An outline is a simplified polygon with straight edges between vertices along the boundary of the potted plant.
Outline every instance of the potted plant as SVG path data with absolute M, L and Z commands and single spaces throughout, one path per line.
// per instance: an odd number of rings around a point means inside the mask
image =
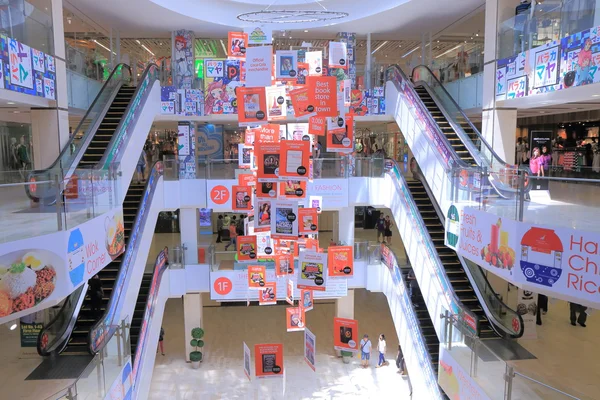
M 343 349 L 341 352 L 343 362 L 346 364 L 349 364 L 350 362 L 350 360 L 353 355 L 353 353 L 349 351 L 345 351 Z
M 192 329 L 191 333 L 192 337 L 190 344 L 195 349 L 189 355 L 192 366 L 195 369 L 199 368 L 200 363 L 203 359 L 203 355 L 200 349 L 204 346 L 204 342 L 202 339 L 204 335 L 204 330 L 198 327 Z

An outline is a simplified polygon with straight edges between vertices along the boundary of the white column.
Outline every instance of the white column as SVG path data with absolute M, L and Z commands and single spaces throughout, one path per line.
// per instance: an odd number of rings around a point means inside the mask
M 188 248 L 185 252 L 185 263 L 189 265 L 198 263 L 198 238 L 199 218 L 197 209 L 187 208 L 182 208 L 179 212 L 179 216 L 181 244 L 186 246 Z
M 501 22 L 513 17 L 518 0 L 486 0 L 485 20 L 484 64 L 482 118 L 482 134 L 498 155 L 509 164 L 514 164 L 514 151 L 516 144 L 517 109 L 511 108 L 497 107 L 495 98 L 496 88 L 495 78 L 496 74 L 497 50 L 497 34 Z
M 202 298 L 200 293 L 194 293 L 192 294 L 187 294 L 183 296 L 184 317 L 185 343 L 186 348 L 185 355 L 186 361 L 189 362 L 189 353 L 194 350 L 190 344 L 192 338 L 191 333 L 192 329 L 198 327 L 203 328 L 203 305 Z
M 365 85 L 365 89 L 370 90 L 372 86 L 372 66 L 371 33 L 367 33 L 367 41 L 366 45 L 367 47 L 366 51 L 365 70 L 365 79 L 364 83 Z
M 342 297 L 336 300 L 336 317 L 341 318 L 354 319 L 354 290 L 348 290 L 347 296 Z
M 338 241 L 351 246 L 354 244 L 355 218 L 355 212 L 354 207 L 346 207 L 339 210 L 338 213 L 337 229 L 338 231 Z

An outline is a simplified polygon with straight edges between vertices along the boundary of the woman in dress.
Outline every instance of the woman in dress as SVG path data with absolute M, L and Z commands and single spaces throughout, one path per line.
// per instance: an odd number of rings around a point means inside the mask
M 540 153 L 540 151 L 538 147 L 534 147 L 533 152 L 529 165 L 532 175 L 537 176 L 544 176 L 543 159 L 543 158 Z

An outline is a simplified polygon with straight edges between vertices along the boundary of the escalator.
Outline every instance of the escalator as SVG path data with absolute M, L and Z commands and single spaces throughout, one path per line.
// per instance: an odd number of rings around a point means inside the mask
M 131 354 L 135 356 L 140 336 L 140 333 L 149 296 L 153 277 L 153 273 L 148 273 L 143 276 L 140 289 L 136 303 L 135 308 L 131 322 L 130 332 Z
M 422 182 L 416 179 L 410 180 L 406 179 L 407 187 L 412 196 L 444 268 L 449 280 L 456 295 L 461 302 L 466 307 L 479 318 L 479 331 L 478 335 L 482 339 L 499 338 L 500 336 L 492 326 L 484 310 L 467 274 L 464 269 L 455 251 L 446 246 L 444 242 L 444 225 L 441 221 L 428 194 Z
M 93 315 L 91 309 L 91 300 L 88 293 L 84 300 L 80 311 L 78 315 L 71 335 L 62 351 L 66 353 L 88 353 L 89 349 L 88 336 L 90 331 L 97 321 L 98 317 Z M 145 185 L 135 184 L 131 183 L 125 197 L 123 207 L 123 216 L 125 236 L 125 247 L 127 247 L 131 233 L 139 208 L 140 203 L 145 189 Z M 117 278 L 121 267 L 124 254 L 123 253 L 98 273 L 100 279 L 102 283 L 104 294 L 101 310 L 103 314 L 105 313 Z

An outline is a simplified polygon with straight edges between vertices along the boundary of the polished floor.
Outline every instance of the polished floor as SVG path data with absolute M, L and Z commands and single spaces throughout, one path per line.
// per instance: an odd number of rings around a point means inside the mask
M 168 300 L 163 325 L 165 332 L 165 356 L 157 355 L 150 392 L 150 399 L 285 399 L 409 399 L 408 382 L 398 373 L 394 362 L 398 343 L 387 301 L 383 294 L 356 290 L 355 299 L 355 318 L 359 321 L 359 333 L 368 333 L 373 340 L 380 333 L 388 333 L 387 357 L 391 365 L 375 368 L 374 355 L 369 369 L 361 369 L 359 360 L 355 357 L 350 364 L 345 364 L 335 354 L 333 347 L 333 319 L 335 315 L 335 301 L 326 301 L 316 304 L 314 309 L 307 313 L 307 325 L 316 336 L 316 373 L 303 360 L 303 332 L 285 332 L 285 306 L 220 307 L 212 302 L 203 309 L 205 336 L 204 360 L 198 370 L 194 370 L 184 359 L 185 346 L 184 341 L 183 306 L 181 299 Z M 248 380 L 244 374 L 242 344 L 244 340 L 250 348 L 259 343 L 283 343 L 285 375 L 280 378 Z

